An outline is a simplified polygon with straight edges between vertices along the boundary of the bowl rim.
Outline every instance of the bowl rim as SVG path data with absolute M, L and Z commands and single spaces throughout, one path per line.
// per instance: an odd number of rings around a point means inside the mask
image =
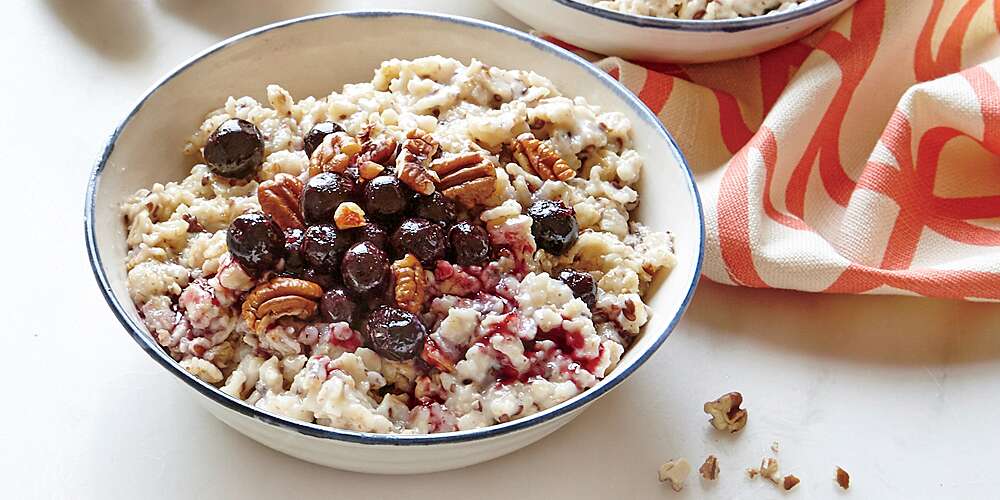
M 269 24 L 235 35 L 213 45 L 180 64 L 146 90 L 132 109 L 114 129 L 94 165 L 88 181 L 84 211 L 84 234 L 91 267 L 105 300 L 120 323 L 143 350 L 172 374 L 215 403 L 244 416 L 287 430 L 315 438 L 370 445 L 387 445 L 392 446 L 446 444 L 488 439 L 535 426 L 583 407 L 618 385 L 650 358 L 674 328 L 690 302 L 700 277 L 705 251 L 705 225 L 701 199 L 691 170 L 678 145 L 653 113 L 633 94 L 608 74 L 576 55 L 551 43 L 508 27 L 484 21 L 453 15 L 402 10 L 351 10 L 310 15 Z M 686 177 L 688 190 L 694 201 L 698 219 L 698 253 L 691 282 L 684 298 L 666 327 L 640 357 L 622 371 L 606 379 L 599 385 L 553 407 L 520 419 L 476 429 L 435 434 L 382 434 L 339 429 L 300 421 L 251 406 L 202 381 L 185 370 L 157 344 L 153 341 L 146 328 L 133 321 L 115 295 L 107 277 L 97 244 L 95 227 L 96 193 L 103 172 L 121 133 L 150 97 L 163 85 L 209 55 L 244 40 L 275 30 L 298 24 L 319 21 L 335 17 L 358 18 L 388 18 L 411 17 L 497 32 L 571 62 L 581 67 L 622 99 L 667 142 Z
M 607 20 L 631 25 L 637 27 L 680 31 L 703 32 L 738 32 L 790 22 L 808 16 L 849 0 L 815 0 L 810 4 L 779 13 L 735 19 L 705 20 L 674 19 L 623 13 L 601 8 L 578 0 L 552 0 L 555 2 L 569 8 L 599 17 Z

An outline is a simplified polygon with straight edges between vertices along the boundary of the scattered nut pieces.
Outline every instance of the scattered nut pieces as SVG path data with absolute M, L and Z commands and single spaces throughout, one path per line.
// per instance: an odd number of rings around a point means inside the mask
M 296 177 L 286 173 L 279 173 L 272 179 L 262 182 L 258 187 L 257 192 L 258 198 L 262 211 L 271 217 L 282 230 L 297 229 L 304 229 L 305 225 L 300 210 L 300 199 L 304 184 Z
M 801 481 L 795 476 L 790 474 L 784 477 L 782 482 L 782 486 L 785 491 L 789 491 L 798 485 Z
M 677 492 L 682 491 L 685 480 L 691 471 L 691 465 L 685 458 L 678 458 L 667 462 L 661 465 L 658 472 L 658 477 L 660 482 L 669 482 L 672 489 Z
M 749 479 L 753 480 L 754 479 L 760 474 L 760 470 L 750 467 L 752 468 L 747 468 L 745 471 Z
M 707 402 L 703 406 L 704 412 L 712 416 L 710 421 L 714 428 L 722 431 L 737 432 L 745 427 L 748 415 L 746 410 L 739 408 L 744 400 L 740 392 L 730 392 L 713 401 Z
M 366 225 L 365 213 L 360 206 L 353 202 L 341 202 L 335 211 L 334 218 L 335 225 L 339 229 L 348 229 L 360 227 Z
M 401 259 L 394 261 L 391 267 L 395 283 L 394 288 L 394 298 L 398 307 L 414 314 L 421 314 L 426 294 L 427 279 L 424 270 L 419 261 L 414 255 L 408 253 Z
M 426 340 L 422 351 L 420 357 L 430 365 L 437 368 L 443 372 L 450 373 L 455 370 L 455 358 L 447 352 L 438 345 L 433 336 L 429 336 Z
M 762 461 L 759 471 L 760 475 L 776 484 L 778 484 L 780 478 L 779 475 L 779 465 L 777 460 L 766 456 Z
M 389 165 L 394 163 L 396 154 L 397 142 L 395 138 L 390 136 L 377 140 L 368 140 L 371 130 L 367 129 L 359 139 L 363 139 L 360 153 L 356 156 L 355 161 L 358 165 L 366 162 L 370 162 L 384 166 Z
M 318 284 L 308 281 L 295 278 L 283 277 L 278 277 L 257 286 L 248 294 L 242 306 L 241 315 L 248 327 L 260 334 L 281 317 L 292 316 L 305 319 L 315 314 L 318 307 L 318 299 L 323 295 L 323 290 Z
M 698 470 L 702 477 L 707 480 L 712 481 L 717 480 L 720 470 L 717 458 L 713 455 L 709 455 Z
M 559 156 L 547 141 L 543 142 L 535 138 L 532 133 L 523 133 L 516 138 L 513 151 L 514 158 L 523 169 L 536 175 L 543 180 L 553 180 L 566 181 L 576 176 L 576 172 Z
M 770 448 L 774 453 L 779 453 L 779 445 L 778 441 L 775 441 L 771 443 Z
M 351 164 L 352 158 L 361 151 L 361 145 L 351 136 L 343 132 L 337 132 L 325 136 L 322 143 L 314 150 L 310 160 L 309 175 L 314 176 L 323 172 L 333 172 L 343 174 Z
M 836 469 L 836 482 L 842 489 L 847 490 L 850 486 L 850 476 L 845 470 L 838 466 Z

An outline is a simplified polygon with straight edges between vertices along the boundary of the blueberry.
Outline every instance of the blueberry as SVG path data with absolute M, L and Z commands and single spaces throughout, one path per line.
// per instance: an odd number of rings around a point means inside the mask
M 320 146 L 327 135 L 343 131 L 342 127 L 334 122 L 324 121 L 315 124 L 304 137 L 303 142 L 303 148 L 307 155 L 311 157 L 316 148 Z
M 384 251 L 369 241 L 361 241 L 350 247 L 344 255 L 341 264 L 341 273 L 344 284 L 350 291 L 359 296 L 365 296 L 385 288 L 389 280 L 389 259 Z
M 345 231 L 337 230 L 335 226 L 328 224 L 310 226 L 305 233 L 301 252 L 307 263 L 317 271 L 327 274 L 335 274 L 339 267 L 341 257 L 350 245 L 351 241 L 350 235 Z
M 368 222 L 365 226 L 355 229 L 355 237 L 356 241 L 368 241 L 372 243 L 376 246 L 384 250 L 388 242 L 388 234 L 384 226 L 374 222 Z
M 306 264 L 302 254 L 302 247 L 304 240 L 305 231 L 298 228 L 292 228 L 284 231 L 285 243 L 284 241 L 285 253 L 285 268 L 288 270 L 295 270 L 304 268 Z
M 245 120 L 234 118 L 225 121 L 217 127 L 208 138 L 203 153 L 205 159 L 211 171 L 218 175 L 231 178 L 243 178 L 251 176 L 262 164 L 264 159 L 264 140 L 262 135 L 255 125 Z
M 490 246 L 488 235 L 484 229 L 467 221 L 462 221 L 452 226 L 447 234 L 454 253 L 456 263 L 465 266 L 485 264 L 489 258 Z
M 434 193 L 424 196 L 419 196 L 414 200 L 415 212 L 417 216 L 438 222 L 449 224 L 455 221 L 457 209 L 456 202 L 436 191 Z
M 285 247 L 285 238 L 280 228 L 269 216 L 259 213 L 249 213 L 235 218 L 231 223 L 227 232 L 227 244 L 229 252 L 236 261 L 247 270 L 256 273 L 262 272 L 273 268 L 284 255 Z
M 565 269 L 558 274 L 558 279 L 568 286 L 575 297 L 581 299 L 589 308 L 593 309 L 596 303 L 597 287 L 594 279 L 591 274 L 571 269 Z
M 444 257 L 446 252 L 446 237 L 444 231 L 439 225 L 422 218 L 410 218 L 404 220 L 394 232 L 390 242 L 396 255 L 401 257 L 407 253 L 411 253 L 420 261 L 426 265 Z
M 337 287 L 329 288 L 320 300 L 320 309 L 322 317 L 327 321 L 332 322 L 342 322 L 353 323 L 357 308 L 357 304 L 351 299 L 343 288 Z
M 392 216 L 405 210 L 407 203 L 407 193 L 399 179 L 390 175 L 385 175 L 373 178 L 365 184 L 363 197 L 365 213 L 377 216 Z
M 409 312 L 390 306 L 380 306 L 369 315 L 365 327 L 365 331 L 372 349 L 384 358 L 396 361 L 404 361 L 412 359 L 418 356 L 422 350 L 427 335 L 425 327 L 417 316 Z
M 345 176 L 331 172 L 325 172 L 312 177 L 305 185 L 301 196 L 301 207 L 306 224 L 320 224 L 332 222 L 334 214 L 338 206 L 345 201 L 353 201 L 355 197 L 355 183 Z
M 532 234 L 538 247 L 553 255 L 561 255 L 577 241 L 579 230 L 578 223 L 575 217 L 575 211 L 560 201 L 544 200 L 535 201 L 527 212 L 533 221 L 531 229 Z

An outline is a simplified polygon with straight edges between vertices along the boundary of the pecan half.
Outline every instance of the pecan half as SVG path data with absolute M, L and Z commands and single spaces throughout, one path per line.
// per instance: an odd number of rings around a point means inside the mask
M 435 189 L 436 179 L 427 170 L 427 163 L 437 154 L 439 146 L 432 136 L 418 129 L 408 131 L 400 154 L 396 157 L 397 175 L 401 181 L 416 192 L 426 195 L 433 193 Z
M 241 316 L 248 326 L 259 334 L 264 332 L 273 323 L 281 317 L 292 316 L 305 319 L 315 314 L 318 307 L 317 300 L 323 295 L 323 290 L 318 284 L 308 281 L 295 278 L 279 277 L 257 286 L 247 296 L 242 306 Z
M 366 225 L 365 213 L 360 206 L 353 202 L 341 202 L 335 211 L 334 218 L 335 225 L 339 229 L 348 229 L 360 227 Z
M 477 152 L 473 152 L 433 161 L 430 168 L 437 177 L 437 187 L 446 196 L 468 208 L 481 204 L 494 193 L 496 184 L 496 169 L 492 162 Z
M 262 182 L 258 187 L 257 192 L 258 200 L 264 213 L 270 216 L 282 230 L 296 229 L 304 229 L 305 225 L 299 209 L 303 185 L 297 177 L 284 173 L 278 173 L 273 179 Z
M 416 192 L 425 195 L 432 194 L 435 190 L 435 180 L 431 173 L 422 166 L 415 163 L 404 163 L 398 169 L 398 179 Z
M 352 158 L 361 151 L 361 145 L 349 135 L 343 132 L 337 132 L 326 136 L 311 156 L 309 173 L 312 177 L 323 172 L 329 172 L 344 173 L 351 164 Z
M 521 167 L 544 180 L 553 180 L 566 181 L 576 176 L 576 172 L 555 151 L 548 142 L 543 142 L 537 139 L 530 133 L 523 133 L 516 138 L 513 153 L 514 158 Z
M 394 290 L 394 298 L 398 307 L 414 314 L 420 314 L 425 300 L 427 282 L 423 267 L 415 256 L 408 253 L 402 258 L 392 263 L 392 273 L 395 281 Z

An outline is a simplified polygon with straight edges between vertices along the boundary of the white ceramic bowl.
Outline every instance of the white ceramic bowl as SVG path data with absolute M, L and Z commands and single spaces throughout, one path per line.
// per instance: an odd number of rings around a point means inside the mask
M 857 0 L 819 0 L 782 13 L 730 20 L 678 20 L 626 14 L 603 9 L 575 0 L 494 0 L 500 7 L 527 24 L 545 33 L 582 48 L 602 54 L 638 61 L 686 63 L 704 63 L 750 56 L 766 51 L 800 38 L 833 19 L 852 5 Z
M 564 425 L 590 403 L 623 381 L 659 347 L 684 311 L 698 279 L 702 257 L 703 223 L 698 195 L 691 175 L 677 147 L 656 118 L 630 93 L 607 75 L 562 49 L 519 32 L 496 25 L 463 18 L 407 12 L 372 11 L 325 14 L 270 25 L 233 37 L 192 58 L 151 88 L 115 130 L 94 169 L 88 189 L 86 208 L 86 241 L 95 275 L 110 307 L 132 338 L 156 361 L 186 385 L 211 413 L 238 431 L 274 449 L 319 464 L 360 472 L 413 473 L 452 469 L 488 460 L 526 446 Z M 231 95 L 262 95 L 267 83 L 280 83 L 295 96 L 322 96 L 346 83 L 370 80 L 380 62 L 391 57 L 412 58 L 436 53 L 465 60 L 476 58 L 500 67 L 530 69 L 550 77 L 566 94 L 584 96 L 593 103 L 622 112 L 633 122 L 635 147 L 647 159 L 640 216 L 651 227 L 675 232 L 679 264 L 668 277 L 657 283 L 650 303 L 654 312 L 641 337 L 609 376 L 593 389 L 548 410 L 519 420 L 477 430 L 431 435 L 379 435 L 340 430 L 297 421 L 253 408 L 188 374 L 147 334 L 127 294 L 124 263 L 126 253 L 125 230 L 118 206 L 131 192 L 154 183 L 182 179 L 191 166 L 180 151 L 205 114 Z

